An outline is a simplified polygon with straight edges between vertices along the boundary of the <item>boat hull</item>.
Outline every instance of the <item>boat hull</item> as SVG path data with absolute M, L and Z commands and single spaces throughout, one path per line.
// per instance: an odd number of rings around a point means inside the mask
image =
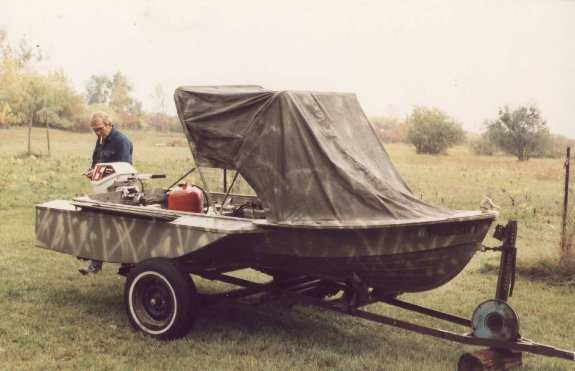
M 468 263 L 478 249 L 489 229 L 494 218 L 479 218 L 475 220 L 467 220 L 418 225 L 399 225 L 365 229 L 338 229 L 326 230 L 312 229 L 304 230 L 285 228 L 268 228 L 265 239 L 266 243 L 256 252 L 259 261 L 263 262 L 267 269 L 324 277 L 328 279 L 345 280 L 355 276 L 370 287 L 378 288 L 379 293 L 394 294 L 404 292 L 419 292 L 439 287 L 455 277 Z
M 442 285 L 457 275 L 467 264 L 482 242 L 495 216 L 478 214 L 470 217 L 420 223 L 402 223 L 365 227 L 288 227 L 252 222 L 246 219 L 201 215 L 174 215 L 173 219 L 159 220 L 166 213 L 147 209 L 113 205 L 96 205 L 63 201 L 53 201 L 37 206 L 36 233 L 39 246 L 79 257 L 117 263 L 137 263 L 153 257 L 175 258 L 186 262 L 197 271 L 212 269 L 221 271 L 228 267 L 236 269 L 250 267 L 269 272 L 281 272 L 314 276 L 340 281 L 349 280 L 356 277 L 370 287 L 377 288 L 380 293 L 414 292 L 428 290 Z
M 169 220 L 163 220 L 156 217 L 147 217 L 142 212 L 143 208 L 135 208 L 138 213 L 134 213 L 134 208 L 122 208 L 120 204 L 111 209 L 101 208 L 82 208 L 69 201 L 63 200 L 55 200 L 36 206 L 36 238 L 38 246 L 82 258 L 99 260 L 114 263 L 137 263 L 153 257 L 177 258 L 193 254 L 231 236 L 245 236 L 249 240 L 257 240 L 258 230 L 249 221 L 226 218 L 210 217 L 203 215 L 177 215 Z M 231 242 L 226 249 L 227 255 L 245 256 L 245 253 L 237 251 L 240 246 Z

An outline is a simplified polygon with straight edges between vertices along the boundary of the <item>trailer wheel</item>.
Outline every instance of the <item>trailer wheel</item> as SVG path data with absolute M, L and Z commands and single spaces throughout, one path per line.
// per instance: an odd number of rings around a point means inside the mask
M 196 312 L 197 301 L 197 292 L 194 284 L 190 276 L 179 268 L 176 262 L 168 259 L 154 258 L 138 264 L 130 271 L 125 285 L 124 296 L 126 308 L 130 323 L 136 330 L 142 331 L 148 335 L 163 340 L 171 340 L 186 336 L 193 326 Z

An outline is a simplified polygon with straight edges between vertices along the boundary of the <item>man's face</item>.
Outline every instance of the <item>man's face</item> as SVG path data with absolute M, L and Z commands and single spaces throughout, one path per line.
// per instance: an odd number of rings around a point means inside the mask
M 95 121 L 91 123 L 91 127 L 95 134 L 102 139 L 107 137 L 110 133 L 112 129 L 112 125 L 107 125 L 100 119 L 96 119 Z

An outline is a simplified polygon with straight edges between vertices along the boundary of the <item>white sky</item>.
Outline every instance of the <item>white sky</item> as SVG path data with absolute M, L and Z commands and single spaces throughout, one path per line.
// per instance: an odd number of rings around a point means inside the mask
M 575 1 L 548 0 L 486 1 L 443 0 L 399 1 L 299 1 L 230 1 L 135 1 L 18 1 L 0 0 L 0 27 L 5 27 L 12 42 L 25 37 L 30 44 L 37 45 L 48 58 L 42 68 L 64 70 L 76 87 L 82 91 L 91 74 L 111 74 L 119 70 L 126 74 L 135 87 L 134 96 L 143 101 L 146 109 L 151 110 L 158 106 L 152 96 L 155 85 L 161 84 L 169 96 L 172 113 L 171 92 L 179 85 L 210 84 L 258 84 L 268 88 L 356 92 L 368 115 L 407 114 L 416 105 L 435 105 L 462 122 L 466 130 L 479 131 L 485 118 L 494 118 L 500 105 L 534 103 L 540 107 L 553 132 L 575 137 Z

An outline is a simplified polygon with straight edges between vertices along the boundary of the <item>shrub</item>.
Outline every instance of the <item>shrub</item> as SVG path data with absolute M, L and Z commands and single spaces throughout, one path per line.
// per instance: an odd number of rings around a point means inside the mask
M 450 147 L 463 142 L 465 138 L 465 134 L 460 124 L 455 121 L 437 108 L 416 107 L 407 120 L 409 127 L 407 133 L 407 138 L 409 142 L 415 146 L 417 153 L 439 154 L 444 152 Z
M 374 124 L 377 134 L 381 141 L 388 143 L 407 142 L 407 133 L 408 127 L 407 122 L 396 116 L 384 116 L 380 117 L 376 117 L 369 120 Z
M 0 100 L 0 128 L 4 128 L 16 123 L 16 118 L 14 115 L 10 106 L 7 102 L 1 102 Z M 2 97 L 0 94 L 0 98 Z
M 469 144 L 471 149 L 474 154 L 479 155 L 490 156 L 494 155 L 497 151 L 497 147 L 490 139 L 485 133 L 474 139 L 469 142 Z
M 148 128 L 152 128 L 157 131 L 161 131 L 166 132 L 166 131 L 175 132 L 181 132 L 182 130 L 180 123 L 177 117 L 162 113 L 153 113 L 145 116 L 145 120 Z
M 515 155 L 521 161 L 525 161 L 532 157 L 540 157 L 550 150 L 551 142 L 551 136 L 545 121 L 542 118 L 540 111 L 535 106 L 521 106 L 512 110 L 507 106 L 499 109 L 498 117 L 495 121 L 487 122 L 487 134 L 491 142 L 495 143 L 504 152 Z
M 565 156 L 566 148 L 570 146 L 575 149 L 575 140 L 566 137 L 561 135 L 551 135 L 551 144 L 545 153 L 546 157 L 556 158 L 560 158 Z

